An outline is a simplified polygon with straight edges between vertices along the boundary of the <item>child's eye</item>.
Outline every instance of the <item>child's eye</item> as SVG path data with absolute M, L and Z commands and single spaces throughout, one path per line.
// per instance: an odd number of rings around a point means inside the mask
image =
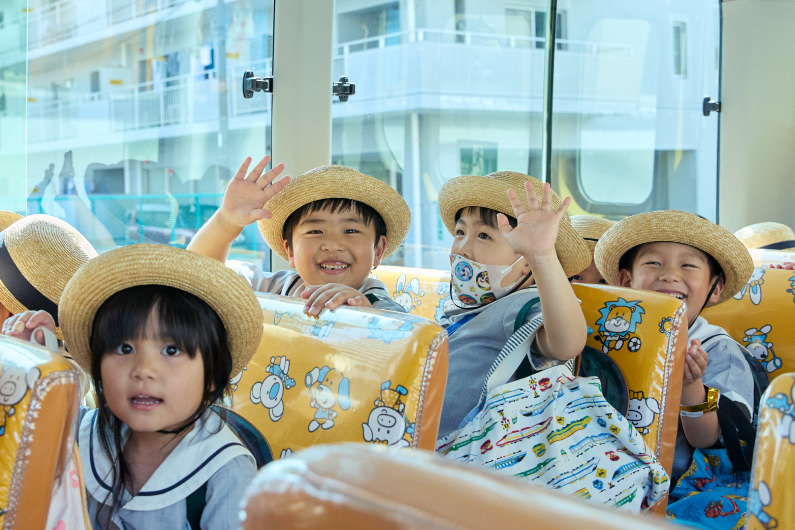
M 345 230 L 346 235 L 347 234 L 355 234 L 361 232 L 357 229 L 353 228 L 349 228 Z
M 171 357 L 177 356 L 181 351 L 176 345 L 170 344 L 172 345 L 168 345 L 164 346 L 161 352 L 163 355 Z
M 477 239 L 487 240 L 492 238 L 487 234 L 483 232 L 480 232 L 477 237 L 479 238 Z
M 116 353 L 122 355 L 128 355 L 133 353 L 134 351 L 133 346 L 127 343 L 122 343 L 124 344 L 121 344 L 115 348 L 114 353 Z
M 464 231 L 461 229 L 456 229 L 455 232 L 455 236 L 457 237 L 462 236 L 464 235 Z
M 572 280 L 582 280 L 582 277 L 579 275 L 574 275 L 573 277 L 572 275 Z
M 317 235 L 322 234 L 322 230 L 318 229 L 307 230 L 306 234 Z
M 644 263 L 644 265 L 655 266 L 660 266 L 661 264 L 660 262 L 656 261 L 648 261 Z

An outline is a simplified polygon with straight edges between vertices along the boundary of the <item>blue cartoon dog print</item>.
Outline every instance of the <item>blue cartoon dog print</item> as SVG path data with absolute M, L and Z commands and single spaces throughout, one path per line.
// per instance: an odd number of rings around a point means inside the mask
M 771 373 L 782 367 L 782 359 L 777 356 L 773 349 L 773 343 L 768 340 L 768 336 L 772 330 L 772 326 L 767 324 L 759 328 L 750 328 L 745 330 L 743 340 L 749 353 L 763 365 L 767 372 Z
M 746 294 L 754 305 L 758 305 L 761 303 L 762 293 L 762 286 L 764 283 L 765 268 L 755 268 L 749 280 L 738 293 L 733 298 L 741 301 Z
M 778 428 L 778 432 L 780 437 L 789 439 L 790 444 L 795 444 L 795 383 L 790 389 L 790 397 L 783 393 L 779 393 L 766 399 L 766 406 L 782 412 L 782 416 Z
M 616 301 L 607 302 L 604 307 L 599 310 L 601 316 L 596 322 L 599 336 L 595 339 L 603 344 L 602 351 L 607 354 L 611 351 L 619 351 L 626 342 L 628 351 L 633 352 L 639 351 L 641 344 L 641 339 L 633 335 L 642 320 L 642 316 L 645 312 L 639 301 L 628 301 L 620 298 Z
M 370 412 L 367 423 L 363 423 L 363 439 L 368 442 L 400 447 L 406 447 L 410 445 L 410 441 L 405 439 L 404 434 L 412 435 L 414 430 L 414 424 L 407 421 L 404 412 L 405 406 L 401 399 L 407 395 L 407 389 L 401 385 L 391 388 L 391 381 L 386 381 L 381 385 L 380 396 L 374 401 L 375 407 Z
M 351 404 L 349 388 L 350 384 L 348 379 L 340 372 L 334 368 L 323 366 L 322 368 L 316 367 L 309 371 L 305 377 L 305 384 L 310 390 L 311 397 L 310 406 L 317 409 L 308 427 L 309 432 L 315 432 L 320 426 L 324 431 L 334 426 L 337 412 L 333 407 L 337 406 L 343 410 L 348 410 Z
M 255 382 L 252 386 L 250 394 L 250 399 L 253 404 L 262 404 L 269 412 L 270 419 L 275 422 L 280 420 L 284 412 L 283 397 L 285 390 L 292 388 L 295 384 L 295 380 L 288 375 L 290 362 L 285 356 L 279 356 L 275 357 L 271 357 L 270 363 L 265 369 L 269 374 L 260 382 Z

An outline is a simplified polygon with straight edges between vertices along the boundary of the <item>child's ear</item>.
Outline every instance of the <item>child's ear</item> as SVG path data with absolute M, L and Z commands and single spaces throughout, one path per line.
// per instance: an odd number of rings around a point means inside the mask
M 379 239 L 375 246 L 375 252 L 373 260 L 373 268 L 376 268 L 380 263 L 385 251 L 387 243 L 387 239 L 385 235 L 381 235 Z
M 712 293 L 707 301 L 709 303 L 715 303 L 719 301 L 720 296 L 724 289 L 725 285 L 725 279 L 722 274 L 718 277 L 716 285 Z M 710 281 L 715 282 L 714 278 Z
M 283 240 L 283 246 L 288 257 L 288 259 L 290 267 L 295 268 L 295 264 L 294 255 L 287 240 Z
M 632 287 L 631 282 L 632 284 L 631 272 L 627 269 L 620 269 L 618 277 L 618 285 L 622 287 Z

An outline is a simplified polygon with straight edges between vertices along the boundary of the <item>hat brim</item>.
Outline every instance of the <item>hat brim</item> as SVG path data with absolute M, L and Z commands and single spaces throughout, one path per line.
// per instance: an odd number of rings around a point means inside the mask
M 208 304 L 220 318 L 226 330 L 233 365 L 231 375 L 239 373 L 255 353 L 263 332 L 262 312 L 254 292 L 244 279 L 218 261 L 185 250 L 163 245 L 137 244 L 111 250 L 89 261 L 79 269 L 67 284 L 59 305 L 59 318 L 67 349 L 79 365 L 90 374 L 91 367 L 90 337 L 96 312 L 107 299 L 121 290 L 142 285 L 160 285 L 173 287 L 193 294 Z
M 0 231 L 4 230 L 13 223 L 18 220 L 23 218 L 23 216 L 19 214 L 10 211 L 0 210 Z
M 439 191 L 439 210 L 443 223 L 451 234 L 455 234 L 455 216 L 461 210 L 468 207 L 487 208 L 514 217 L 513 209 L 507 195 L 508 189 L 514 189 L 522 202 L 527 205 L 524 189 L 524 181 L 531 180 L 540 204 L 543 194 L 543 184 L 538 180 L 523 174 L 514 172 L 500 172 L 485 176 L 461 176 L 448 180 Z M 555 248 L 558 258 L 567 277 L 580 273 L 590 265 L 591 253 L 584 241 L 571 224 L 568 216 L 564 216 L 559 226 Z M 562 201 L 553 192 L 552 201 L 553 210 L 558 211 Z
M 282 235 L 284 225 L 289 216 L 304 205 L 321 200 L 338 198 L 355 200 L 371 207 L 382 217 L 386 226 L 387 243 L 383 257 L 390 255 L 401 245 L 407 234 L 410 226 L 411 216 L 408 206 L 400 194 L 387 184 L 373 177 L 343 166 L 323 166 L 291 179 L 290 183 L 279 193 L 265 204 L 265 208 L 272 213 L 272 217 L 258 222 L 260 232 L 271 250 L 286 260 L 288 259 Z
M 675 210 L 663 210 L 638 214 L 628 217 L 617 223 L 603 234 L 596 246 L 594 260 L 598 269 L 607 282 L 612 285 L 618 285 L 619 263 L 625 253 L 638 245 L 655 242 L 671 242 L 684 244 L 698 249 L 713 257 L 722 268 L 725 278 L 724 288 L 716 304 L 733 297 L 745 285 L 753 271 L 753 262 L 747 249 L 732 233 L 706 219 L 691 213 Z

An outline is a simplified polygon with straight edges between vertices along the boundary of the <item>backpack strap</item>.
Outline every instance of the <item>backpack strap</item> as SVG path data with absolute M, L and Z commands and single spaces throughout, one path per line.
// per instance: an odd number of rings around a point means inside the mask
M 189 495 L 186 500 L 186 506 L 187 520 L 192 530 L 200 530 L 201 516 L 206 503 L 207 482 L 205 482 L 196 490 Z
M 514 325 L 513 332 L 518 331 L 521 326 L 524 325 L 526 317 L 531 308 L 541 301 L 539 297 L 535 297 L 526 303 L 522 306 L 517 314 Z

